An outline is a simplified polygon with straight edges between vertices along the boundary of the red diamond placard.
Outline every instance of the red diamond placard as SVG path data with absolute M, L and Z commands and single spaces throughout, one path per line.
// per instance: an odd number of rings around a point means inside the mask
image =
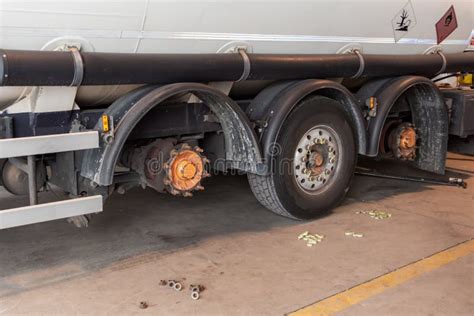
M 437 42 L 437 44 L 439 44 L 445 40 L 458 26 L 457 20 L 454 8 L 454 6 L 451 6 L 448 10 L 443 16 L 436 24 Z

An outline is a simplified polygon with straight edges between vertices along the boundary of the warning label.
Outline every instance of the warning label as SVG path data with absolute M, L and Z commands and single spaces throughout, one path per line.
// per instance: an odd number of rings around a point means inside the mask
M 458 26 L 457 20 L 454 8 L 454 6 L 451 6 L 448 10 L 443 16 L 436 24 L 437 42 L 437 44 L 439 44 L 445 40 Z
M 392 20 L 392 27 L 394 32 L 395 42 L 397 42 L 409 32 L 416 24 L 416 19 L 413 7 L 410 0 L 395 16 Z

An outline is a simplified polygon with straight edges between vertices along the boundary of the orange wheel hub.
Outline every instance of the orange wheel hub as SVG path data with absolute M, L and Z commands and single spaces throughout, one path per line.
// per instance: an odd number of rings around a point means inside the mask
M 197 152 L 190 150 L 184 150 L 177 153 L 170 163 L 170 169 L 169 171 L 171 186 L 177 190 L 182 191 L 186 191 L 193 190 L 197 186 L 198 186 L 203 177 L 204 168 L 204 164 L 203 159 Z

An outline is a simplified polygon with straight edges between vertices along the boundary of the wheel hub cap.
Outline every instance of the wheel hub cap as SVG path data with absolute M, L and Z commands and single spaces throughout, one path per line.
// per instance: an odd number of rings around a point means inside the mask
M 329 126 L 317 126 L 306 132 L 299 142 L 294 155 L 293 168 L 295 180 L 299 187 L 308 192 L 311 193 L 320 189 L 332 179 L 337 170 L 337 163 L 339 158 L 340 148 L 339 150 L 340 142 L 338 136 Z

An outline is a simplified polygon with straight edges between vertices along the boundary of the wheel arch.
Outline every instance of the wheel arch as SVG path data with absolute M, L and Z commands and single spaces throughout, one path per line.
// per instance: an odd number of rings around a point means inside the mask
M 293 109 L 302 101 L 307 98 L 313 96 L 323 96 L 332 99 L 341 103 L 351 119 L 354 130 L 356 134 L 357 146 L 359 154 L 365 154 L 367 143 L 366 127 L 362 112 L 357 101 L 350 91 L 339 83 L 328 80 L 305 80 L 303 81 L 293 81 L 282 83 L 278 83 L 266 89 L 259 94 L 252 103 L 249 108 L 253 113 L 248 113 L 252 120 L 264 120 L 264 125 L 263 132 L 261 136 L 262 150 L 265 162 L 270 165 L 275 148 L 274 146 L 284 122 Z
M 377 99 L 377 115 L 369 121 L 368 128 L 368 139 L 367 156 L 377 156 L 379 151 L 379 145 L 384 125 L 392 109 L 402 97 L 408 97 L 413 122 L 420 136 L 420 142 L 417 157 L 415 161 L 416 166 L 420 169 L 438 173 L 444 173 L 445 159 L 447 150 L 448 132 L 448 117 L 445 103 L 442 94 L 433 82 L 427 78 L 416 76 L 404 76 L 400 77 L 387 79 L 382 79 L 369 83 L 372 89 L 361 89 L 363 92 L 358 95 L 361 99 L 373 96 Z
M 152 109 L 173 97 L 187 93 L 193 94 L 205 103 L 218 119 L 223 128 L 226 150 L 226 159 L 229 163 L 229 167 L 252 173 L 266 173 L 265 167 L 262 163 L 261 151 L 255 134 L 246 115 L 234 101 L 218 90 L 203 84 L 195 83 L 178 83 L 161 86 L 151 86 L 139 88 L 116 101 L 103 113 L 114 118 L 115 129 L 113 141 L 108 143 L 101 139 L 101 143 L 99 148 L 86 151 L 82 162 L 81 175 L 85 178 L 91 180 L 94 185 L 107 186 L 113 184 L 114 170 L 123 147 L 135 127 L 145 116 Z M 100 131 L 100 122 L 95 128 Z

